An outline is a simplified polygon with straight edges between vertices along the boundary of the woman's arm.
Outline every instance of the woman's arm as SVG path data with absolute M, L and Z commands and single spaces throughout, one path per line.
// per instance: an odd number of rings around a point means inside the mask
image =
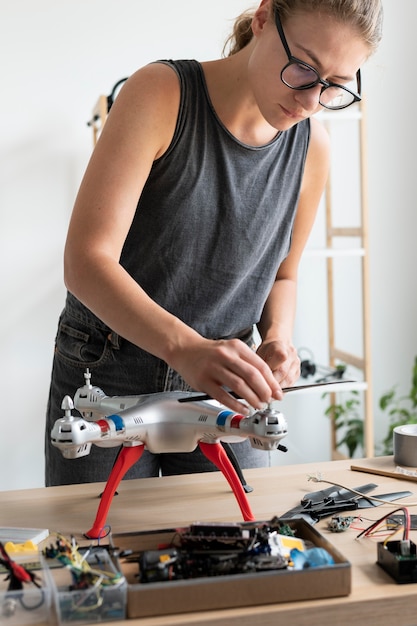
M 291 386 L 300 375 L 298 354 L 292 342 L 293 327 L 296 307 L 297 287 L 297 274 L 300 259 L 310 233 L 327 178 L 329 166 L 329 139 L 327 133 L 321 124 L 313 118 L 311 122 L 311 136 L 294 227 L 290 252 L 280 267 L 274 285 L 266 302 L 258 328 L 262 341 L 257 352 L 271 368 L 280 386 Z

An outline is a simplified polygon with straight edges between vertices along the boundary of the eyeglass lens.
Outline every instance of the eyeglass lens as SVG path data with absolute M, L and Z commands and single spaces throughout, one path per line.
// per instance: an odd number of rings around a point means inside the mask
M 301 62 L 296 61 L 292 61 L 283 68 L 281 76 L 283 81 L 288 87 L 296 89 L 307 89 L 313 87 L 321 82 L 320 76 L 314 68 Z M 356 98 L 348 89 L 352 91 L 357 88 L 357 83 L 353 80 L 351 84 L 346 85 L 347 89 L 340 86 L 335 86 L 331 85 L 327 87 L 324 85 L 321 92 L 319 100 L 320 104 L 328 108 L 343 108 L 353 103 Z

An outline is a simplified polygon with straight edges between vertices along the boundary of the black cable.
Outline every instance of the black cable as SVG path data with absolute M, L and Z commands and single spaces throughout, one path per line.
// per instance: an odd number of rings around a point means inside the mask
M 128 78 L 126 77 L 124 78 L 119 80 L 114 86 L 111 92 L 107 97 L 107 112 L 109 112 L 113 104 L 116 97 L 116 92 L 119 86 L 125 82 Z

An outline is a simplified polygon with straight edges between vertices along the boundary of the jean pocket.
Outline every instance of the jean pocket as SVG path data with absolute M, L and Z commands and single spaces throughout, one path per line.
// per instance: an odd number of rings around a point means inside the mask
M 66 315 L 60 321 L 55 343 L 55 350 L 56 356 L 71 365 L 81 367 L 94 367 L 102 364 L 109 358 L 111 350 L 107 331 L 85 324 L 78 320 L 72 319 L 70 321 Z

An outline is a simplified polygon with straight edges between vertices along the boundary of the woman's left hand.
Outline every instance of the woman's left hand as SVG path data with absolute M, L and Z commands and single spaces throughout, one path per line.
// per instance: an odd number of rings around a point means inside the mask
M 257 350 L 257 354 L 268 364 L 281 388 L 292 386 L 296 382 L 300 375 L 300 359 L 294 346 L 279 340 L 262 342 Z

